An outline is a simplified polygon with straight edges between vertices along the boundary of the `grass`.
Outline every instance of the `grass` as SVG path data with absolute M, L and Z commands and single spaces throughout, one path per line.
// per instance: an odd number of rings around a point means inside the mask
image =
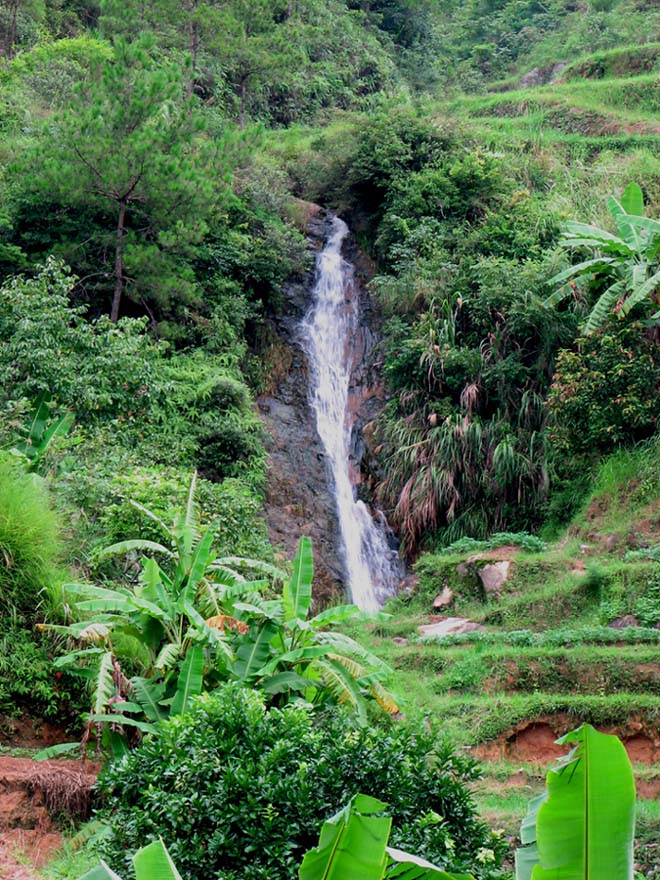
M 572 649 L 522 648 L 501 647 L 485 649 L 478 645 L 467 650 L 411 646 L 397 649 L 397 654 L 389 658 L 397 669 L 418 671 L 429 677 L 429 685 L 435 693 L 491 694 L 536 692 L 561 693 L 565 692 L 610 694 L 620 692 L 660 694 L 660 658 L 656 648 L 629 647 L 625 649 L 587 646 Z
M 78 880 L 96 865 L 99 861 L 96 849 L 101 839 L 107 831 L 106 827 L 97 820 L 92 819 L 66 840 L 55 858 L 47 863 L 39 872 L 39 876 L 45 880 Z

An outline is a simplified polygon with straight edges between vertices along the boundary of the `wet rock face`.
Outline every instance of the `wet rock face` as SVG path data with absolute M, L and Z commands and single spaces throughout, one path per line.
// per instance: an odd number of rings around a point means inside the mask
M 354 281 L 352 295 L 357 298 L 361 321 L 354 343 L 353 368 L 349 393 L 349 409 L 354 421 L 351 439 L 350 458 L 354 468 L 359 497 L 367 503 L 372 502 L 374 485 L 382 476 L 376 451 L 378 439 L 375 432 L 376 420 L 384 405 L 386 398 L 385 388 L 379 366 L 378 347 L 381 337 L 380 317 L 373 301 L 367 290 L 367 283 L 373 272 L 372 266 L 353 240 L 349 238 L 344 255 L 355 267 Z
M 318 605 L 345 595 L 345 575 L 332 478 L 309 402 L 309 367 L 301 345 L 299 326 L 310 308 L 315 274 L 313 269 L 303 281 L 285 285 L 282 291 L 282 307 L 272 326 L 284 350 L 287 368 L 269 393 L 258 398 L 257 407 L 266 431 L 266 446 L 269 464 L 265 510 L 270 539 L 286 558 L 292 558 L 301 535 L 309 535 L 313 542 L 315 561 L 314 597 Z M 355 340 L 354 365 L 349 396 L 350 416 L 353 420 L 350 457 L 358 493 L 364 500 L 370 500 L 375 461 L 363 432 L 364 426 L 373 423 L 384 402 L 384 390 L 374 363 L 374 352 L 378 343 L 377 318 L 363 282 L 369 267 L 360 264 L 361 259 L 355 245 L 348 243 L 345 258 L 358 266 L 353 289 L 346 295 L 358 297 L 362 321 Z M 307 228 L 311 247 L 317 251 L 322 248 L 329 233 L 330 218 L 319 208 L 310 212 Z
M 265 504 L 265 514 L 271 542 L 288 560 L 293 557 L 300 537 L 307 534 L 312 538 L 315 558 L 314 596 L 317 604 L 327 603 L 330 599 L 343 595 L 343 566 L 341 560 L 339 532 L 331 481 L 321 441 L 317 433 L 314 416 L 308 401 L 309 374 L 307 360 L 301 347 L 298 328 L 309 307 L 314 278 L 313 270 L 302 282 L 285 285 L 282 291 L 282 307 L 273 327 L 281 345 L 287 350 L 288 369 L 269 395 L 258 398 L 257 407 L 266 431 L 266 448 L 268 455 L 268 477 Z M 322 246 L 328 232 L 327 219 L 319 208 L 309 223 L 310 244 L 317 250 Z

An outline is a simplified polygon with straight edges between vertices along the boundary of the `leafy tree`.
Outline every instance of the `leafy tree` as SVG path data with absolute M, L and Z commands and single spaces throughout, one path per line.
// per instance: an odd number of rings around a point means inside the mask
M 14 57 L 16 46 L 20 36 L 20 32 L 23 27 L 31 29 L 45 17 L 45 0 L 0 0 L 0 26 L 2 53 L 4 57 L 10 60 Z
M 185 877 L 221 877 L 234 880 L 290 880 L 305 851 L 318 839 L 319 824 L 343 805 L 357 791 L 387 800 L 393 817 L 391 845 L 417 853 L 450 871 L 462 872 L 473 868 L 476 877 L 496 878 L 504 847 L 479 819 L 466 783 L 478 775 L 475 763 L 455 753 L 442 735 L 441 724 L 401 720 L 394 724 L 357 726 L 349 713 L 334 709 L 317 716 L 299 701 L 283 708 L 266 707 L 263 695 L 230 683 L 194 700 L 189 715 L 164 721 L 160 737 L 150 737 L 122 761 L 109 765 L 98 783 L 111 831 L 102 851 L 114 870 L 122 870 L 129 852 L 147 841 L 162 837 Z
M 185 268 L 186 248 L 201 238 L 206 228 L 204 221 L 214 200 L 212 175 L 220 173 L 214 162 L 215 156 L 200 139 L 203 124 L 192 102 L 185 98 L 182 68 L 157 58 L 153 39 L 145 36 L 133 43 L 117 39 L 113 59 L 94 71 L 88 86 L 81 88 L 74 103 L 56 122 L 43 183 L 53 189 L 66 204 L 96 206 L 115 218 L 112 239 L 112 267 L 98 267 L 114 278 L 110 318 L 116 323 L 125 291 L 134 299 L 163 301 L 192 294 L 193 277 Z M 183 268 L 175 265 L 183 257 Z
M 601 327 L 612 312 L 622 318 L 638 306 L 647 305 L 650 298 L 657 304 L 657 293 L 660 286 L 660 221 L 644 217 L 644 204 L 642 191 L 638 184 L 632 182 L 626 189 L 620 201 L 613 197 L 608 200 L 608 207 L 617 229 L 616 235 L 600 228 L 573 221 L 566 224 L 561 245 L 566 248 L 593 251 L 593 256 L 553 276 L 548 283 L 562 285 L 546 301 L 547 306 L 554 306 L 577 294 L 580 290 L 584 293 L 598 292 L 598 299 L 591 310 L 583 331 L 588 334 Z M 660 311 L 653 314 L 653 320 L 660 318 Z
M 33 401 L 46 391 L 51 395 L 56 406 L 73 410 L 80 422 L 110 418 L 148 404 L 154 389 L 153 363 L 158 348 L 145 332 L 145 320 L 123 319 L 114 325 L 105 316 L 91 323 L 83 318 L 84 306 L 70 306 L 69 297 L 75 280 L 60 263 L 51 258 L 34 278 L 13 277 L 0 288 L 0 402 L 25 399 Z

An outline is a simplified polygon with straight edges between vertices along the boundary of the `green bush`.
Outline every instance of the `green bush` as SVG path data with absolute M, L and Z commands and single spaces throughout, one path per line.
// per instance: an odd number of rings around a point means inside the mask
M 131 502 L 136 502 L 152 511 L 169 526 L 185 505 L 190 483 L 190 473 L 179 469 L 162 467 L 143 468 L 137 467 L 128 472 L 118 474 L 110 480 L 108 497 L 99 516 L 99 527 L 106 545 L 138 536 L 155 541 L 163 541 L 162 529 Z M 269 559 L 270 550 L 264 524 L 259 518 L 262 503 L 259 497 L 248 485 L 237 479 L 227 479 L 217 484 L 200 478 L 197 482 L 197 498 L 200 505 L 201 521 L 205 526 L 218 517 L 220 521 L 216 545 L 219 555 L 235 555 Z
M 92 323 L 84 320 L 85 307 L 70 307 L 69 294 L 75 282 L 62 264 L 51 258 L 34 278 L 15 277 L 7 281 L 0 289 L 0 402 L 26 397 L 34 401 L 42 392 L 49 392 L 56 407 L 65 406 L 75 412 L 78 420 L 96 420 L 106 418 L 130 418 L 146 411 L 150 405 L 153 381 L 152 365 L 157 348 L 145 332 L 146 321 L 125 319 L 114 325 L 106 317 Z
M 290 880 L 305 850 L 315 843 L 320 823 L 343 805 L 358 790 L 387 800 L 394 820 L 392 844 L 416 852 L 442 866 L 458 870 L 472 868 L 475 852 L 493 850 L 493 859 L 479 876 L 487 877 L 489 867 L 497 868 L 502 848 L 478 818 L 466 784 L 478 775 L 473 761 L 457 756 L 436 732 L 410 723 L 397 723 L 388 728 L 354 726 L 343 712 L 316 719 L 303 705 L 267 710 L 258 694 L 229 685 L 199 699 L 190 714 L 165 722 L 161 734 L 104 771 L 99 786 L 111 832 L 103 854 L 119 872 L 125 869 L 127 853 L 160 835 L 183 874 L 193 880 L 215 876 L 228 880 Z
M 657 392 L 660 384 L 660 370 L 657 347 L 638 322 L 623 326 L 611 324 L 603 330 L 583 338 L 578 351 L 562 351 L 557 358 L 555 374 L 548 401 L 551 416 L 550 439 L 555 453 L 573 470 L 573 456 L 596 452 L 609 452 L 622 443 L 630 443 L 647 437 L 654 432 L 660 412 L 660 399 Z
M 60 577 L 58 562 L 62 549 L 57 514 L 51 509 L 45 485 L 41 479 L 22 470 L 19 464 L 8 455 L 0 453 L 0 605 L 3 615 L 14 613 L 18 620 L 33 621 L 39 608 L 39 617 L 44 615 L 43 605 L 48 606 Z
M 61 723 L 77 718 L 82 704 L 82 690 L 80 684 L 71 676 L 56 669 L 51 659 L 47 643 L 34 639 L 28 631 L 12 627 L 0 634 L 0 714 L 10 716 L 20 715 L 25 709 L 32 717 L 55 718 Z

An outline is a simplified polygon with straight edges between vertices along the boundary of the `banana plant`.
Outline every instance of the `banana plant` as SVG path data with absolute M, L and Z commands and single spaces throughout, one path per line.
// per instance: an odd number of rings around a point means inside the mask
M 65 436 L 69 431 L 74 420 L 74 414 L 69 412 L 57 417 L 52 417 L 49 406 L 51 396 L 49 392 L 42 392 L 36 400 L 29 421 L 19 429 L 19 438 L 13 445 L 12 452 L 23 457 L 27 461 L 28 470 L 35 472 L 52 442 L 59 436 Z
M 591 249 L 593 256 L 553 276 L 548 283 L 559 287 L 546 301 L 546 306 L 554 306 L 572 296 L 579 287 L 588 288 L 594 280 L 605 286 L 589 315 L 584 328 L 586 334 L 592 333 L 601 326 L 612 312 L 623 318 L 634 308 L 657 295 L 660 284 L 660 221 L 644 217 L 644 203 L 642 191 L 638 184 L 630 183 L 620 200 L 612 197 L 608 200 L 608 207 L 618 232 L 614 234 L 591 225 L 572 221 L 565 224 L 560 246 L 571 249 Z M 660 317 L 660 312 L 656 312 L 650 320 L 657 321 Z
M 450 874 L 422 859 L 387 846 L 391 830 L 392 819 L 382 814 L 387 806 L 375 798 L 358 794 L 345 807 L 323 825 L 318 846 L 308 851 L 305 855 L 298 874 L 300 880 L 395 880 L 474 880 L 468 875 Z
M 574 748 L 548 773 L 546 793 L 532 800 L 521 828 L 522 847 L 516 851 L 516 880 L 633 880 L 633 864 L 635 789 L 632 768 L 624 747 L 617 737 L 600 733 L 587 723 L 560 739 L 559 743 L 575 743 Z
M 82 583 L 66 584 L 63 591 L 80 619 L 68 625 L 44 626 L 71 638 L 79 647 L 54 661 L 57 667 L 67 668 L 90 681 L 92 696 L 89 724 L 103 727 L 112 748 L 123 748 L 121 735 L 128 726 L 143 732 L 153 732 L 155 723 L 172 714 L 184 714 L 192 698 L 208 686 L 208 678 L 225 679 L 235 659 L 233 642 L 250 628 L 226 611 L 246 596 L 252 596 L 266 581 L 248 582 L 237 573 L 232 578 L 226 565 L 220 571 L 210 568 L 216 560 L 212 545 L 217 522 L 201 530 L 195 497 L 196 479 L 193 475 L 186 507 L 170 528 L 144 507 L 140 510 L 161 524 L 167 536 L 167 545 L 138 539 L 121 542 L 104 549 L 98 557 L 131 552 L 150 552 L 155 555 L 144 559 L 137 584 L 114 589 Z M 117 647 L 129 639 L 137 643 L 140 674 L 127 679 L 120 666 Z M 162 568 L 155 556 L 166 560 Z
M 311 538 L 304 537 L 300 540 L 291 578 L 284 585 L 281 602 L 261 610 L 262 620 L 255 620 L 248 635 L 241 642 L 232 672 L 238 679 L 262 688 L 267 695 L 281 702 L 302 696 L 316 704 L 331 701 L 350 705 L 362 720 L 366 719 L 365 699 L 373 699 L 386 711 L 394 714 L 399 711 L 397 701 L 383 684 L 392 672 L 385 663 L 350 637 L 328 628 L 352 619 L 377 618 L 384 615 L 365 615 L 356 605 L 340 605 L 311 616 L 313 574 L 314 570 Z
M 91 584 L 68 584 L 63 588 L 79 619 L 69 624 L 44 626 L 74 640 L 76 648 L 54 662 L 89 680 L 92 700 L 85 740 L 97 729 L 97 742 L 121 753 L 127 749 L 127 731 L 154 732 L 158 721 L 185 712 L 194 696 L 230 678 L 263 690 L 271 702 L 281 704 L 301 697 L 315 704 L 333 701 L 353 706 L 361 720 L 366 718 L 365 699 L 375 699 L 387 712 L 398 712 L 398 704 L 382 683 L 391 674 L 388 666 L 346 635 L 328 629 L 337 623 L 365 615 L 354 605 L 337 606 L 311 617 L 313 569 L 312 540 L 302 538 L 290 578 L 269 563 L 233 557 L 216 558 L 212 545 L 218 521 L 202 530 L 195 498 L 196 478 L 193 474 L 185 509 L 170 527 L 142 505 L 134 505 L 160 525 L 165 543 L 131 538 L 100 551 L 98 558 L 119 554 L 144 554 L 137 583 L 112 589 Z M 121 646 L 129 639 L 138 646 L 139 673 L 128 679 L 120 665 Z M 265 598 L 266 590 L 279 583 L 283 584 L 280 598 Z M 262 580 L 249 580 L 240 573 L 241 568 L 267 576 Z
M 162 840 L 157 840 L 137 851 L 133 857 L 133 861 L 136 880 L 182 880 L 178 871 Z M 79 880 L 122 880 L 102 859 L 99 865 L 93 868 L 82 876 Z

